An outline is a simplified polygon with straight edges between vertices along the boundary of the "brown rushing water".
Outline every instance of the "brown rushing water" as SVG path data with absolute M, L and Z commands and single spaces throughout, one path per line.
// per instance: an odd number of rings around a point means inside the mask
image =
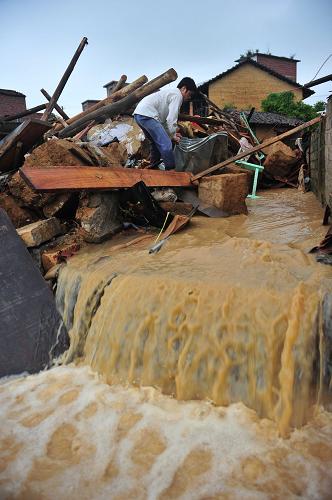
M 306 252 L 321 239 L 326 229 L 321 227 L 322 211 L 311 193 L 303 194 L 293 190 L 265 191 L 261 199 L 249 201 L 249 217 L 239 216 L 226 219 L 194 218 L 190 228 L 170 238 L 158 254 L 148 255 L 149 240 L 144 240 L 132 247 L 116 250 L 113 246 L 133 238 L 132 233 L 93 247 L 75 257 L 61 272 L 57 298 L 66 322 L 71 328 L 71 346 L 64 359 L 73 364 L 7 383 L 0 387 L 0 402 L 3 419 L 0 446 L 0 488 L 8 498 L 198 498 L 330 498 L 332 454 L 332 415 L 316 405 L 319 395 L 319 374 L 313 371 L 313 361 L 316 356 L 317 316 L 322 295 L 331 291 L 332 268 L 318 264 Z

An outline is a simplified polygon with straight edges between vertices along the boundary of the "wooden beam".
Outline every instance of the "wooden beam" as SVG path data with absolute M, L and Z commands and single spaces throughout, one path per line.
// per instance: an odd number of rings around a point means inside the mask
M 124 87 L 125 83 L 126 83 L 127 77 L 126 75 L 122 75 L 118 81 L 115 85 L 110 94 L 113 94 L 119 90 Z
M 87 123 L 92 120 L 101 121 L 124 112 L 144 97 L 154 92 L 165 85 L 177 79 L 177 72 L 172 68 L 155 78 L 136 90 L 126 97 L 117 102 L 113 102 L 110 104 L 89 113 L 59 132 L 59 137 L 62 138 L 69 137 L 77 133 L 85 127 Z
M 58 166 L 52 167 L 24 167 L 19 171 L 24 180 L 34 189 L 41 192 L 52 191 L 79 191 L 84 189 L 89 190 L 106 190 L 131 187 L 142 180 L 149 187 L 187 187 L 191 186 L 191 174 L 186 172 L 165 171 L 145 169 L 86 167 Z
M 216 171 L 223 167 L 227 165 L 259 151 L 279 141 L 303 130 L 317 123 L 321 120 L 320 116 L 305 123 L 279 135 L 271 138 L 258 145 L 244 151 L 235 156 L 228 159 L 205 170 L 196 175 L 192 179 L 193 181 L 197 180 L 206 175 Z
M 74 68 L 79 57 L 88 41 L 84 36 L 81 42 L 68 66 L 51 98 L 43 115 L 41 120 L 47 121 L 50 115 L 54 108 L 56 103 L 62 92 Z
M 332 80 L 332 74 L 330 74 L 324 77 L 318 78 L 320 79 L 313 80 L 303 85 L 303 87 L 310 88 L 312 87 Z
M 180 112 L 179 117 L 178 116 L 179 121 L 187 121 L 194 122 L 198 124 L 204 124 L 215 125 L 219 126 L 225 124 L 225 122 L 226 121 L 217 119 L 205 117 L 201 117 L 193 116 L 181 113 Z
M 73 123 L 82 118 L 93 111 L 94 111 L 113 102 L 117 101 L 125 97 L 140 87 L 148 81 L 148 78 L 144 75 L 143 75 L 130 84 L 129 84 L 111 95 L 91 106 L 87 110 L 83 111 L 72 117 L 67 120 L 67 124 L 69 125 Z M 55 131 L 61 130 L 63 128 L 61 124 L 57 124 L 55 127 Z
M 54 107 L 56 111 L 57 111 L 64 120 L 68 120 L 69 118 L 69 117 L 57 103 L 55 103 Z M 48 94 L 46 90 L 42 88 L 43 89 L 40 89 L 41 92 L 44 96 L 49 102 L 51 100 L 51 96 Z
M 26 110 L 20 113 L 18 113 L 14 115 L 9 115 L 2 118 L 3 121 L 9 121 L 24 117 L 42 110 L 46 108 L 46 103 L 42 104 Z

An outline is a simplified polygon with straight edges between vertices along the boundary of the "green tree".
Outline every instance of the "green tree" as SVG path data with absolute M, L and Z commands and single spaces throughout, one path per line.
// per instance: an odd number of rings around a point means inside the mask
M 324 101 L 317 101 L 313 106 L 314 110 L 317 112 L 325 111 L 326 107 L 326 105 Z
M 272 93 L 268 95 L 266 99 L 263 100 L 261 104 L 263 111 L 268 112 L 272 112 L 282 114 L 291 117 L 298 118 L 305 121 L 309 121 L 317 116 L 317 113 L 313 106 L 306 104 L 301 101 L 296 101 L 293 92 L 289 91 L 278 93 Z
M 259 51 L 259 49 L 254 50 L 252 49 L 248 49 L 244 54 L 240 54 L 239 60 L 241 61 L 252 57 L 258 53 Z

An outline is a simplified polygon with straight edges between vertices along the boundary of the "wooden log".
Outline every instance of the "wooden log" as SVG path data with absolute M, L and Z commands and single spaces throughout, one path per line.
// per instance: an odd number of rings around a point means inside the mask
M 194 122 L 198 124 L 204 124 L 215 125 L 219 126 L 224 124 L 225 122 L 224 120 L 220 120 L 212 118 L 202 117 L 198 117 L 180 113 L 179 116 L 179 121 L 187 121 Z
M 123 88 L 127 79 L 127 77 L 126 75 L 122 75 L 112 90 L 110 94 L 112 95 L 113 94 L 122 88 Z
M 80 167 L 56 166 L 54 167 L 25 167 L 20 170 L 20 174 L 23 178 L 34 190 L 43 192 L 50 191 L 79 191 L 83 189 L 90 190 L 106 190 L 131 187 L 142 180 L 149 187 L 174 187 L 178 186 L 187 187 L 191 186 L 191 174 L 186 172 L 165 171 L 144 169 L 138 169 L 98 167 Z
M 64 120 L 68 120 L 69 118 L 69 117 L 57 103 L 55 103 L 54 107 L 56 111 L 57 111 Z M 43 89 L 40 89 L 41 92 L 44 96 L 49 102 L 51 100 L 51 96 L 48 94 L 46 90 L 42 88 Z
M 271 138 L 258 145 L 244 151 L 235 156 L 230 158 L 203 171 L 196 175 L 192 179 L 193 181 L 197 180 L 204 176 L 216 171 L 223 167 L 227 165 L 259 151 L 268 146 L 293 135 L 317 123 L 321 120 L 321 116 L 313 119 L 292 129 L 277 136 Z
M 63 126 L 64 128 L 67 127 L 67 124 L 65 120 L 61 117 L 57 117 L 58 122 L 60 122 Z
M 79 57 L 88 41 L 84 36 L 81 42 L 68 66 L 50 100 L 42 117 L 42 120 L 47 121 L 54 108 L 56 103 L 62 92 L 73 70 Z
M 91 112 L 59 132 L 59 137 L 63 138 L 72 136 L 84 128 L 87 122 L 92 120 L 101 121 L 124 112 L 144 97 L 154 92 L 165 85 L 173 81 L 177 78 L 177 72 L 172 68 L 167 71 L 136 90 L 126 97 L 116 102 L 114 102 L 101 108 Z
M 318 78 L 320 79 L 313 80 L 303 85 L 303 87 L 310 88 L 312 87 L 332 80 L 332 74 L 330 74 L 324 77 Z
M 117 91 L 117 92 L 106 98 L 91 106 L 86 110 L 74 116 L 67 120 L 67 124 L 69 125 L 75 122 L 90 113 L 102 107 L 112 103 L 125 97 L 148 81 L 147 76 L 143 75 L 130 84 Z M 63 127 L 58 123 L 55 127 L 55 131 L 61 130 Z
M 9 135 L 5 137 L 0 146 L 0 171 L 8 171 L 21 165 L 15 165 L 15 162 L 21 164 L 23 161 L 23 155 L 28 152 L 31 147 L 41 138 L 43 134 L 51 128 L 51 125 L 40 120 L 25 120 L 12 132 Z M 16 145 L 21 141 L 22 145 L 20 149 L 19 156 L 17 156 L 17 149 Z
M 83 130 L 76 134 L 73 138 L 74 140 L 78 141 L 89 131 L 92 126 L 94 126 L 95 122 L 93 119 Z
M 45 104 L 46 103 L 42 104 L 26 110 L 20 113 L 13 115 L 6 116 L 2 118 L 2 121 L 9 121 L 18 119 L 24 117 L 42 110 L 46 108 L 47 105 Z

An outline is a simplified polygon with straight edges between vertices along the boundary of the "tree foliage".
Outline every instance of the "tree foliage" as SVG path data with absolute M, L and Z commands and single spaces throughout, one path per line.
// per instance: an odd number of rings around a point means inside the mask
M 305 121 L 309 121 L 317 116 L 317 111 L 312 105 L 306 104 L 301 101 L 296 101 L 295 98 L 294 93 L 290 91 L 278 93 L 272 93 L 267 96 L 268 97 L 261 102 L 262 110 L 266 112 L 272 112 L 277 113 L 291 117 L 298 118 Z
M 317 112 L 325 111 L 326 107 L 326 105 L 324 101 L 317 101 L 313 106 L 314 110 Z
M 248 49 L 244 54 L 240 54 L 239 60 L 242 61 L 242 60 L 250 58 L 257 54 L 259 51 L 259 49 L 254 50 L 252 49 Z

